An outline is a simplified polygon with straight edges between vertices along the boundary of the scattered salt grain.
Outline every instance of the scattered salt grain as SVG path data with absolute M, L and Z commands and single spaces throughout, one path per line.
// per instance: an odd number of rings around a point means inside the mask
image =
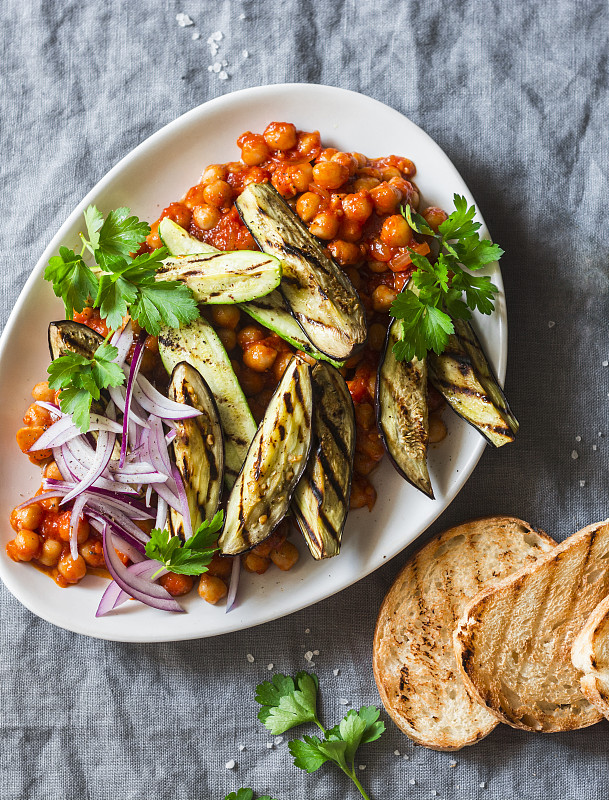
M 304 632 L 306 633 L 304 634 L 310 634 L 310 628 L 306 628 Z
M 409 760 L 409 756 L 408 754 L 404 754 L 403 757 L 403 759 L 408 761 Z
M 339 675 L 340 674 L 340 670 L 338 669 L 334 669 L 333 672 L 333 674 L 335 677 Z
M 598 432 L 598 437 L 602 437 L 603 435 L 601 431 Z
M 416 785 L 416 780 L 413 778 L 412 777 L 409 781 L 409 784 L 412 785 Z
M 249 653 L 246 656 L 248 662 L 250 663 L 254 663 L 255 660 L 253 655 Z
M 272 671 L 274 669 L 274 665 L 273 663 L 269 663 L 268 665 L 267 663 L 267 669 L 268 671 Z
M 249 53 L 248 50 L 243 50 L 242 52 L 242 56 L 245 60 L 246 59 L 249 57 Z
M 580 437 L 579 435 L 575 437 L 575 441 L 579 443 L 580 441 L 581 443 L 581 435 Z
M 221 41 L 223 38 L 223 33 L 220 31 L 216 31 L 211 34 L 208 41 L 217 42 Z
M 240 744 L 238 749 L 242 752 L 243 751 L 246 749 L 246 746 L 242 744 Z
M 228 65 L 228 61 L 224 60 L 221 63 L 223 67 L 227 67 Z
M 486 789 L 486 782 L 483 781 L 479 783 L 479 787 L 484 789 L 485 787 Z
M 358 768 L 360 771 L 364 771 L 366 769 L 366 765 L 360 764 L 358 767 Z
M 246 18 L 246 17 L 245 13 L 241 13 L 239 16 L 240 21 L 241 20 L 245 20 Z
M 339 704 L 345 706 L 349 704 L 349 700 L 344 698 L 339 698 Z
M 597 451 L 598 447 L 595 443 L 592 447 L 593 451 Z
M 552 328 L 554 327 L 556 323 L 553 321 L 548 321 L 548 328 Z
M 452 759 L 449 763 L 449 765 L 451 768 L 455 768 L 457 765 L 457 761 L 453 760 Z
M 583 488 L 586 484 L 586 481 L 584 480 L 580 480 L 579 482 L 579 486 Z
M 272 742 L 267 742 L 266 747 L 269 749 L 273 749 L 274 745 L 274 743 Z
M 435 796 L 439 795 L 438 794 L 437 790 L 432 790 L 431 793 L 431 795 L 435 797 Z
M 571 458 L 574 460 L 578 459 L 578 452 L 575 450 L 573 450 L 571 454 Z
M 394 755 L 398 756 L 400 755 L 400 751 L 399 750 L 395 750 L 394 753 Z
M 194 25 L 194 21 L 190 18 L 188 14 L 182 13 L 177 13 L 176 16 L 176 21 L 179 27 L 188 27 Z
M 215 73 L 219 73 L 221 69 L 222 65 L 221 66 L 220 62 L 215 62 L 212 67 L 212 71 Z
M 211 72 L 213 71 L 213 66 L 211 65 L 208 66 L 208 71 Z
M 278 746 L 282 744 L 284 740 L 284 737 L 280 736 L 275 738 L 274 743 Z
M 605 360 L 602 362 L 602 366 L 604 367 L 608 367 L 609 365 L 609 361 Z
M 219 79 L 224 80 L 228 79 L 228 73 L 224 70 L 223 70 L 218 74 Z
M 225 767 L 226 769 L 231 770 L 235 768 L 236 764 L 235 760 L 233 759 L 232 759 L 227 762 L 226 761 Z
M 305 652 L 304 657 L 307 662 L 311 663 L 312 662 L 313 654 L 314 656 L 313 651 L 309 650 Z
M 201 32 L 194 31 L 191 38 L 196 41 L 196 40 L 200 39 L 201 34 L 199 33 Z
M 320 655 L 320 651 L 318 650 L 314 650 L 313 653 L 314 656 L 318 656 Z

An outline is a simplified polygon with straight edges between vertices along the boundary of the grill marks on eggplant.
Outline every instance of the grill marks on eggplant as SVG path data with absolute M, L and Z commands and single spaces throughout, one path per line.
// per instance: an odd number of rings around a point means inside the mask
M 306 465 L 311 443 L 311 423 L 313 402 L 310 366 L 293 356 L 269 404 L 248 451 L 246 459 L 228 500 L 224 529 L 219 541 L 222 552 L 228 555 L 237 555 L 259 544 L 268 537 L 287 512 L 292 495 Z
M 399 338 L 401 322 L 396 319 L 389 328 L 378 372 L 376 406 L 378 427 L 386 449 L 394 466 L 403 477 L 426 495 L 433 499 L 433 491 L 427 465 L 427 453 L 429 433 L 427 397 L 427 361 L 414 358 L 411 362 L 398 361 L 393 352 L 393 346 Z
M 62 320 L 49 323 L 48 338 L 50 353 L 53 360 L 66 352 L 71 352 L 89 358 L 93 357 L 96 350 L 104 341 L 104 337 L 84 324 L 68 320 Z
M 466 337 L 467 346 L 459 333 L 451 335 L 446 350 L 440 355 L 430 352 L 428 356 L 429 376 L 433 385 L 444 397 L 455 412 L 478 430 L 494 447 L 499 447 L 514 440 L 518 425 L 510 410 L 504 395 L 492 373 L 485 355 L 469 323 L 461 326 L 456 320 L 455 329 Z
M 210 390 L 199 372 L 187 362 L 180 362 L 173 370 L 168 395 L 173 400 L 193 407 L 202 412 L 200 416 L 175 422 L 176 434 L 172 444 L 177 467 L 183 479 L 189 506 L 193 532 L 197 529 L 203 520 L 210 520 L 218 509 L 221 497 L 224 467 L 224 445 L 218 410 Z M 183 516 L 171 508 L 170 520 L 174 534 L 184 537 Z
M 296 488 L 292 502 L 292 508 L 301 531 L 314 558 L 319 559 L 331 557 L 338 554 L 349 505 L 356 431 L 354 408 L 348 388 L 339 372 L 329 365 L 319 362 L 312 371 L 314 397 L 312 431 L 312 452 L 303 475 Z
M 281 259 L 283 266 L 283 275 L 280 288 L 290 310 L 313 346 L 333 360 L 347 359 L 358 346 L 364 343 L 367 333 L 365 312 L 357 293 L 348 279 L 283 199 L 270 184 L 250 184 L 234 202 L 243 221 L 262 250 Z
M 205 319 L 199 318 L 192 323 L 179 329 L 163 329 L 159 337 L 159 351 L 165 367 L 170 374 L 177 364 L 184 361 L 196 368 L 207 384 L 216 402 L 224 435 L 225 461 L 224 481 L 231 488 L 245 460 L 248 448 L 256 432 L 256 426 L 248 405 L 231 365 L 230 360 L 220 340 L 211 326 Z

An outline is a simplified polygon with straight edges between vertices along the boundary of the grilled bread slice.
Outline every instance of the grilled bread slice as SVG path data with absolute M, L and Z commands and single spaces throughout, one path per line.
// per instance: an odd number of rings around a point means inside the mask
M 598 722 L 602 717 L 584 695 L 580 686 L 581 673 L 571 662 L 571 645 L 595 606 L 609 593 L 609 520 L 590 526 L 569 537 L 541 561 L 480 592 L 465 609 L 454 636 L 455 654 L 464 679 L 471 692 L 499 719 L 515 727 L 531 731 L 556 732 L 581 728 Z
M 571 654 L 572 663 L 576 669 L 583 673 L 580 682 L 581 689 L 588 700 L 602 714 L 609 719 L 609 596 L 607 596 L 593 611 L 573 643 Z
M 460 677 L 452 646 L 452 635 L 458 618 L 469 600 L 489 581 L 510 574 L 524 565 L 533 563 L 555 547 L 555 543 L 545 534 L 516 518 L 496 516 L 471 521 L 440 534 L 411 556 L 392 586 L 381 607 L 375 633 L 373 656 L 374 673 L 381 698 L 388 712 L 401 730 L 418 743 L 437 750 L 455 750 L 474 743 L 488 734 L 498 724 L 496 718 L 468 695 Z

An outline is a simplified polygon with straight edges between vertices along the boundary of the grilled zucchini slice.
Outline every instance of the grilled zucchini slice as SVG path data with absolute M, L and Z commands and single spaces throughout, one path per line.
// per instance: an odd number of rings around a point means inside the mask
M 312 369 L 313 393 L 313 419 L 311 453 L 304 472 L 295 490 L 291 506 L 301 531 L 314 558 L 319 560 L 339 554 L 342 535 L 349 508 L 349 500 L 353 470 L 356 430 L 354 408 L 349 390 L 341 374 L 331 366 L 320 362 Z
M 218 543 L 224 555 L 237 555 L 259 544 L 268 537 L 287 512 L 291 497 L 306 465 L 311 443 L 312 399 L 311 371 L 308 364 L 294 356 L 289 363 L 277 388 L 272 397 L 247 454 L 246 460 L 228 499 L 224 529 Z
M 500 447 L 514 440 L 515 435 L 508 421 L 494 402 L 484 385 L 482 377 L 473 360 L 457 335 L 453 334 L 449 338 L 448 345 L 442 354 L 438 355 L 430 351 L 427 357 L 430 382 L 442 394 L 453 410 L 467 422 L 476 428 L 494 447 Z
M 177 256 L 166 259 L 157 270 L 156 279 L 166 281 L 181 281 L 190 288 L 196 301 L 209 305 L 238 303 L 264 296 L 277 287 L 281 279 L 281 264 L 278 259 L 263 253 L 242 250 L 240 251 Z
M 217 406 L 207 385 L 199 372 L 187 362 L 180 362 L 173 370 L 167 396 L 172 400 L 193 407 L 202 412 L 200 416 L 175 422 L 176 435 L 172 443 L 176 465 L 182 477 L 187 496 L 193 532 L 205 520 L 211 520 L 218 509 L 221 497 L 224 468 L 224 445 Z M 183 516 L 171 508 L 170 517 L 173 533 L 184 538 Z
M 292 312 L 308 338 L 317 349 L 334 360 L 345 360 L 365 341 L 367 333 L 365 310 L 352 284 L 283 199 L 269 183 L 248 185 L 235 202 L 242 219 L 262 251 L 277 257 L 283 262 L 283 277 L 280 288 Z
M 432 499 L 434 495 L 427 465 L 427 455 L 429 432 L 427 394 L 427 361 L 414 358 L 411 362 L 399 361 L 395 358 L 393 347 L 400 337 L 401 321 L 396 319 L 389 327 L 377 377 L 376 398 L 377 423 L 385 448 L 396 470 L 411 484 Z
M 207 384 L 215 399 L 217 405 L 224 437 L 225 457 L 225 484 L 231 488 L 243 464 L 250 444 L 256 432 L 256 425 L 246 400 L 231 365 L 230 360 L 220 340 L 213 329 L 205 319 L 199 318 L 193 322 L 178 329 L 163 328 L 159 336 L 159 351 L 166 370 L 171 374 L 178 363 L 185 361 L 197 369 Z
M 92 358 L 96 350 L 104 341 L 104 337 L 84 324 L 68 320 L 62 320 L 49 323 L 48 334 L 48 340 L 50 353 L 53 360 L 66 352 L 71 352 L 88 358 Z
M 215 254 L 219 252 L 216 248 L 206 243 L 202 242 L 195 237 L 191 235 L 183 228 L 167 216 L 160 223 L 158 229 L 158 234 L 171 256 L 186 255 Z

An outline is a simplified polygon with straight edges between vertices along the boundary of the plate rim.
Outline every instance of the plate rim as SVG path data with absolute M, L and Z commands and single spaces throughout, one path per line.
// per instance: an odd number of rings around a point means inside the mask
M 204 113 L 222 111 L 222 107 L 237 104 L 243 99 L 252 100 L 257 96 L 279 95 L 283 92 L 317 92 L 355 99 L 375 105 L 416 129 L 417 135 L 441 153 L 445 160 L 444 168 L 465 188 L 470 200 L 475 203 L 474 199 L 466 183 L 449 157 L 435 140 L 407 116 L 394 108 L 363 93 L 326 84 L 304 83 L 275 83 L 236 90 L 201 103 L 161 127 L 124 155 L 85 195 L 67 217 L 44 249 L 23 286 L 13 307 L 0 337 L 0 375 L 3 370 L 4 355 L 23 307 L 50 256 L 56 251 L 69 230 L 94 198 L 101 193 L 130 162 L 155 147 L 165 139 L 171 139 L 180 128 Z M 374 572 L 416 541 L 448 508 L 465 485 L 477 465 L 486 446 L 486 442 L 481 435 L 469 455 L 466 468 L 462 471 L 458 487 L 447 502 L 440 505 L 430 521 L 408 541 L 370 567 L 366 566 L 351 580 L 313 600 L 307 600 L 286 611 L 273 612 L 273 604 L 269 603 L 269 615 L 245 624 L 236 621 L 231 626 L 229 614 L 223 630 L 198 631 L 187 634 L 138 635 L 137 624 L 130 636 L 118 636 L 103 629 L 98 631 L 79 624 L 78 620 L 60 621 L 45 613 L 45 606 L 36 607 L 20 594 L 18 583 L 5 568 L 5 553 L 0 553 L 0 577 L 11 594 L 32 613 L 57 627 L 94 638 L 111 641 L 139 643 L 169 642 L 202 639 L 248 629 L 288 616 L 329 598 L 348 588 Z M 503 385 L 507 368 L 508 332 L 507 311 L 503 280 L 499 265 L 495 261 L 493 279 L 499 290 L 499 299 L 496 308 L 497 321 L 500 343 L 497 362 L 493 366 L 499 382 Z M 482 215 L 476 203 L 476 219 L 482 224 L 483 233 L 490 235 Z

